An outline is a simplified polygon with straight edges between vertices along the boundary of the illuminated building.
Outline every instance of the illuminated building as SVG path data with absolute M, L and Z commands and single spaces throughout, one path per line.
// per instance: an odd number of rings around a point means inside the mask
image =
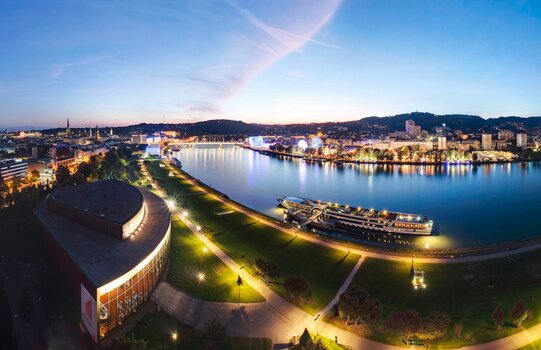
M 36 216 L 43 227 L 46 245 L 71 290 L 80 296 L 81 321 L 96 344 L 113 329 L 126 320 L 144 302 L 148 299 L 164 270 L 169 250 L 171 225 L 169 210 L 162 199 L 147 191 L 116 180 L 105 180 L 89 184 L 60 188 L 56 190 L 40 203 L 36 209 Z
M 438 139 L 438 150 L 446 150 L 447 148 L 447 140 L 445 136 L 439 136 Z
M 131 136 L 131 143 L 136 144 L 147 144 L 147 136 L 144 134 L 135 134 Z
M 28 162 L 21 159 L 7 159 L 3 160 L 0 160 L 0 178 L 6 181 L 10 180 L 14 178 L 23 178 L 27 176 L 28 172 Z
M 485 150 L 491 150 L 492 148 L 492 135 L 490 134 L 482 134 L 482 149 Z
M 527 146 L 527 134 L 517 134 L 516 140 L 516 144 L 518 148 L 526 148 Z

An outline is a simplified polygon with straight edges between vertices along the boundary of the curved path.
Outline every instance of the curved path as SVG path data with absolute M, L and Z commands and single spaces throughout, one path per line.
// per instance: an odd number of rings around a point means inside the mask
M 370 340 L 327 323 L 323 322 L 280 297 L 256 277 L 245 272 L 245 281 L 265 298 L 266 302 L 244 305 L 239 309 L 236 304 L 224 303 L 211 303 L 199 301 L 200 310 L 193 313 L 198 318 L 210 315 L 223 316 L 224 310 L 228 312 L 227 324 L 235 327 L 227 327 L 233 335 L 253 337 L 258 336 L 271 338 L 275 344 L 287 344 L 294 334 L 300 334 L 304 328 L 332 339 L 336 336 L 340 343 L 356 349 L 392 350 L 404 348 Z M 262 221 L 286 233 L 299 236 L 312 242 L 335 249 L 352 252 L 362 256 L 340 289 L 346 289 L 366 256 L 382 259 L 403 261 L 411 257 L 389 255 L 348 248 L 338 244 L 321 240 L 314 236 L 286 229 L 270 221 L 261 219 L 245 209 L 233 203 L 208 192 L 206 188 L 193 184 L 212 196 L 216 199 L 257 220 Z M 541 338 L 541 323 L 528 329 L 500 339 L 485 343 L 462 347 L 461 350 L 516 349 L 525 346 Z M 162 283 L 156 290 L 154 298 L 159 304 L 170 305 L 165 308 L 178 318 L 194 310 L 193 306 L 187 306 L 179 301 L 187 298 L 184 294 Z M 236 273 L 241 274 L 243 271 L 237 263 L 197 229 L 193 223 L 184 218 L 188 227 L 217 256 Z M 504 253 L 512 253 L 516 255 L 516 251 L 497 253 L 452 259 L 448 258 L 419 258 L 415 260 L 430 263 L 451 263 L 483 260 L 511 255 Z M 153 184 L 158 193 L 165 197 L 165 193 L 159 188 L 143 166 L 143 173 Z M 193 182 L 176 169 L 168 165 L 170 170 L 173 170 L 182 177 Z M 320 313 L 327 312 L 333 302 L 332 300 Z M 208 308 L 208 314 L 204 312 L 203 306 Z M 196 299 L 191 298 L 192 305 Z
M 186 225 L 207 247 L 211 251 L 235 273 L 244 275 L 244 281 L 265 298 L 265 303 L 243 304 L 242 308 L 238 308 L 237 304 L 204 302 L 198 299 L 192 298 L 163 282 L 153 292 L 152 299 L 169 313 L 181 321 L 194 326 L 200 326 L 203 321 L 216 317 L 220 317 L 228 327 L 228 332 L 233 335 L 249 337 L 257 336 L 271 338 L 276 345 L 286 345 L 290 342 L 293 335 L 300 335 L 305 328 L 309 329 L 312 334 L 320 334 L 331 339 L 337 337 L 338 341 L 354 349 L 396 350 L 401 348 L 395 346 L 381 343 L 364 338 L 345 330 L 322 321 L 322 316 L 317 318 L 284 299 L 273 291 L 258 278 L 245 271 L 230 257 L 198 230 L 196 225 L 188 219 L 182 218 Z M 164 191 L 160 189 L 143 165 L 143 173 L 160 196 L 166 197 Z M 354 276 L 352 271 L 340 289 L 347 289 Z M 364 259 L 360 258 L 355 267 L 355 273 L 361 265 Z M 173 209 L 172 213 L 180 218 L 178 209 Z M 327 305 L 323 310 L 331 308 Z

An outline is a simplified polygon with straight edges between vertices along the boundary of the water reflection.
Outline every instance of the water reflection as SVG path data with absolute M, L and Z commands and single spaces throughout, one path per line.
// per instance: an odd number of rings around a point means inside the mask
M 186 171 L 226 193 L 232 198 L 250 207 L 281 219 L 281 215 L 274 211 L 277 195 L 293 195 L 358 206 L 429 215 L 434 221 L 441 235 L 434 237 L 427 237 L 429 246 L 453 245 L 462 246 L 496 243 L 527 238 L 541 234 L 541 230 L 535 220 L 541 207 L 541 163 L 524 163 L 481 165 L 402 165 L 380 164 L 345 164 L 341 166 L 328 163 L 310 163 L 298 158 L 271 157 L 240 148 L 197 148 L 183 149 L 174 156 L 181 160 Z

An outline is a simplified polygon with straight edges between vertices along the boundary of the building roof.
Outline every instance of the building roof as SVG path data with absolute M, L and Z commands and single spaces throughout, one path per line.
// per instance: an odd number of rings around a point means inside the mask
M 90 215 L 101 217 L 119 224 L 123 224 L 133 217 L 140 209 L 143 203 L 143 197 L 140 191 L 136 188 L 124 182 L 116 180 L 103 180 L 87 184 L 58 188 L 51 194 L 51 199 L 60 203 L 85 212 Z
M 120 202 L 127 202 L 126 198 L 134 198 L 133 190 L 139 193 L 144 200 L 147 210 L 147 216 L 141 228 L 134 237 L 126 240 L 120 240 L 94 230 L 47 210 L 46 199 L 37 206 L 35 213 L 46 230 L 59 244 L 93 285 L 98 288 L 125 274 L 136 266 L 154 250 L 166 235 L 170 226 L 170 213 L 164 201 L 157 196 L 147 191 L 126 184 L 126 186 L 116 186 L 116 198 L 113 202 L 118 205 L 123 206 Z M 90 197 L 74 198 L 72 202 L 81 203 L 88 200 L 100 207 L 99 199 L 107 199 L 109 195 L 100 197 L 99 193 L 107 192 L 100 189 L 88 193 Z M 100 187 L 109 188 L 110 180 L 94 183 Z M 74 191 L 77 196 L 88 194 L 84 191 Z M 90 198 L 92 194 L 97 194 L 97 198 Z

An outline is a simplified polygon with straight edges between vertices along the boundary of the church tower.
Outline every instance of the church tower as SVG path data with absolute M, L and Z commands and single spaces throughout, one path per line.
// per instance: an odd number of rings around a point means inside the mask
M 66 135 L 70 135 L 70 129 L 69 118 L 67 118 L 66 133 Z

